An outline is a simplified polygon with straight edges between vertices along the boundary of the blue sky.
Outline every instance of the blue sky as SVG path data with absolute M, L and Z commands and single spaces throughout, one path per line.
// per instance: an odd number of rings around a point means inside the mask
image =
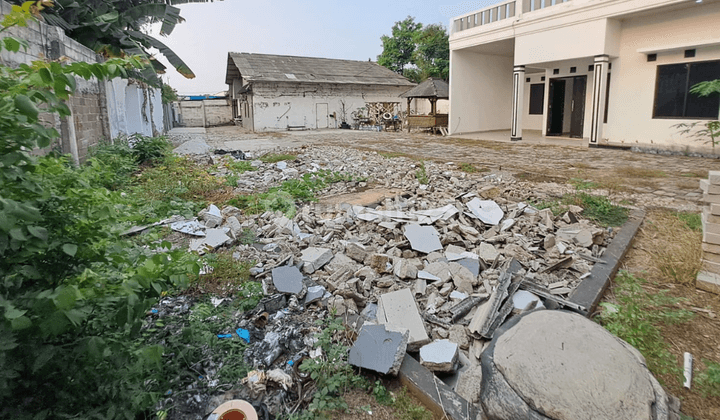
M 178 25 L 170 36 L 160 39 L 173 49 L 190 67 L 196 74 L 196 79 L 186 79 L 170 67 L 163 79 L 182 94 L 214 93 L 228 89 L 224 83 L 228 51 L 306 56 L 373 61 L 382 50 L 380 38 L 383 34 L 390 34 L 392 25 L 410 15 L 423 24 L 440 23 L 447 27 L 451 17 L 482 8 L 500 0 L 481 0 L 442 4 L 428 0 L 343 1 L 315 0 L 308 2 L 293 0 L 268 0 L 251 2 L 246 0 L 225 0 L 220 2 L 181 5 L 182 15 L 186 21 Z

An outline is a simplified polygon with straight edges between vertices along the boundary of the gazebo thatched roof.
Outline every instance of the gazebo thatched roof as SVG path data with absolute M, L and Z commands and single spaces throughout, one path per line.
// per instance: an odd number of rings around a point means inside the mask
M 442 80 L 430 78 L 410 90 L 400 95 L 401 97 L 408 98 L 449 99 L 449 87 L 447 83 Z

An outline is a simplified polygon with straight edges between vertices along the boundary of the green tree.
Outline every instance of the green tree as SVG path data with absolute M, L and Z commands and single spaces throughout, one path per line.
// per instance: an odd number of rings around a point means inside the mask
M 413 56 L 416 46 L 415 39 L 418 33 L 422 28 L 422 24 L 415 22 L 414 17 L 408 16 L 405 20 L 396 22 L 392 28 L 392 36 L 383 35 L 381 39 L 383 47 L 383 51 L 378 57 L 378 64 L 388 68 L 400 74 L 404 74 L 406 66 L 413 63 Z
M 174 102 L 178 100 L 178 95 L 176 90 L 169 85 L 163 84 L 161 89 L 161 93 L 162 103 L 166 104 Z
M 444 80 L 449 80 L 449 40 L 447 32 L 441 24 L 432 24 L 424 26 L 420 23 L 416 23 L 413 17 L 408 16 L 405 20 L 396 22 L 392 28 L 392 36 L 383 35 L 381 39 L 384 51 L 378 56 L 378 63 L 416 82 L 420 82 L 430 77 L 440 78 Z
M 75 0 L 55 0 L 55 6 L 41 11 L 47 23 L 63 28 L 68 36 L 106 57 L 123 57 L 127 55 L 140 55 L 149 58 L 152 68 L 146 69 L 142 78 L 148 81 L 153 81 L 154 72 L 162 73 L 166 68 L 151 55 L 148 49 L 155 48 L 186 78 L 195 78 L 194 73 L 180 57 L 161 41 L 142 30 L 145 24 L 162 22 L 160 35 L 167 36 L 172 32 L 176 24 L 185 21 L 180 15 L 180 9 L 172 5 L 187 3 L 205 2 L 209 0 L 86 0 L 79 2 Z M 21 4 L 23 0 L 12 0 L 17 4 Z
M 424 80 L 430 77 L 439 78 L 447 81 L 449 78 L 449 38 L 447 32 L 443 26 L 439 24 L 431 24 L 424 27 L 421 31 L 417 33 L 415 38 L 416 48 L 413 58 L 413 62 L 419 68 L 421 80 Z

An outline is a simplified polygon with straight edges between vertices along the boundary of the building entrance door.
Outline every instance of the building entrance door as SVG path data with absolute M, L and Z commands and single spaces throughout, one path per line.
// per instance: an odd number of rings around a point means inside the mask
M 320 129 L 324 128 L 328 128 L 328 103 L 317 103 L 316 106 L 316 128 Z
M 565 136 L 577 138 L 583 137 L 585 107 L 587 80 L 587 76 L 578 76 L 574 77 L 550 79 L 549 90 L 548 112 L 546 136 Z

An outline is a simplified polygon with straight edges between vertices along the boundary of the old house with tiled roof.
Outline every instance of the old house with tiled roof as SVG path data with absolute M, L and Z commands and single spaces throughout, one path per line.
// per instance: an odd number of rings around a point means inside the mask
M 285 130 L 291 128 L 318 129 L 339 127 L 343 121 L 350 122 L 351 113 L 373 102 L 396 102 L 403 105 L 399 96 L 415 85 L 402 76 L 373 62 L 318 58 L 229 52 L 228 56 L 226 78 L 233 105 L 233 115 L 243 127 L 256 131 Z

